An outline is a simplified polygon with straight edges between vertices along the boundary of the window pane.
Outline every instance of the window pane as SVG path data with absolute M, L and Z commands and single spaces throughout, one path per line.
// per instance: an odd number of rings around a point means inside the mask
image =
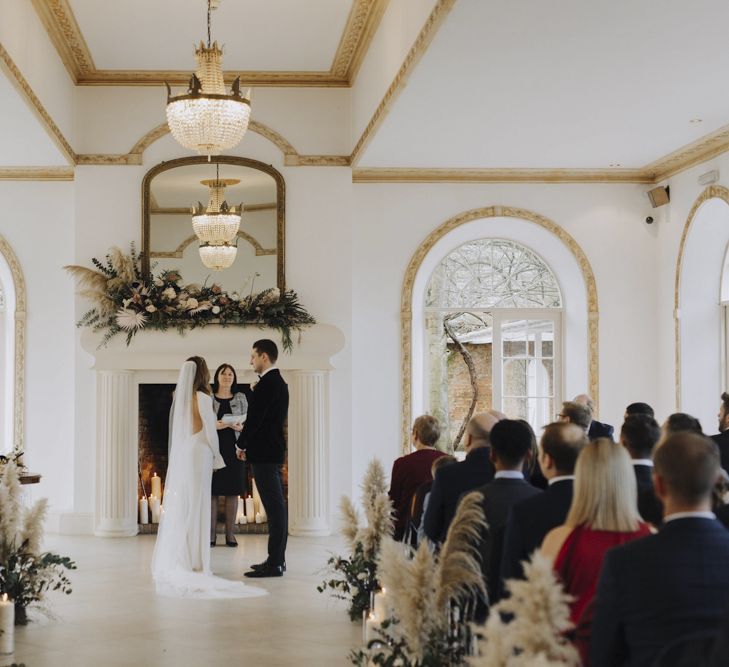
M 524 359 L 509 359 L 504 361 L 503 370 L 503 396 L 527 396 L 527 369 L 528 361 Z
M 528 399 L 524 398 L 508 397 L 503 398 L 503 411 L 509 419 L 526 419 L 532 423 L 528 416 Z

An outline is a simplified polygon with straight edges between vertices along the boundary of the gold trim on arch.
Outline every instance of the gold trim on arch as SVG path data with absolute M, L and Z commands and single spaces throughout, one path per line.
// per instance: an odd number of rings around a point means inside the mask
M 9 266 L 12 276 L 15 295 L 14 330 L 15 335 L 14 384 L 13 446 L 14 453 L 24 451 L 25 384 L 26 323 L 27 302 L 25 281 L 21 267 L 15 252 L 4 237 L 0 235 L 0 252 Z
M 680 299 L 682 268 L 687 238 L 694 219 L 700 207 L 711 199 L 721 199 L 729 205 L 729 189 L 719 185 L 710 185 L 698 196 L 689 212 L 681 235 L 676 263 L 674 290 L 674 322 L 675 344 L 675 407 L 678 412 L 681 407 L 681 364 L 680 307 L 681 299 Z
M 401 365 L 402 387 L 402 449 L 405 454 L 408 450 L 412 401 L 412 303 L 415 278 L 424 259 L 438 241 L 451 231 L 468 222 L 479 219 L 498 217 L 516 218 L 535 223 L 558 237 L 569 249 L 575 258 L 581 270 L 587 291 L 588 321 L 588 379 L 589 391 L 597 406 L 599 402 L 599 318 L 598 301 L 595 277 L 587 256 L 573 237 L 553 221 L 537 213 L 516 207 L 491 206 L 467 211 L 450 218 L 429 234 L 412 256 L 405 273 L 401 296 Z
M 189 83 L 190 70 L 98 70 L 68 0 L 32 0 L 33 6 L 59 56 L 75 85 L 161 85 L 166 82 L 175 85 Z M 329 71 L 249 71 L 225 73 L 225 80 L 230 83 L 239 75 L 243 85 L 267 86 L 306 86 L 351 87 L 386 8 L 388 0 L 354 0 Z

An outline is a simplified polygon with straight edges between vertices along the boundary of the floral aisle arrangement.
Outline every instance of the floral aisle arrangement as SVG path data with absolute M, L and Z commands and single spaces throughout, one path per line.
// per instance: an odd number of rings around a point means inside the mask
M 70 558 L 47 552 L 41 552 L 40 547 L 48 501 L 42 498 L 31 507 L 25 508 L 21 500 L 21 489 L 16 464 L 11 462 L 5 465 L 0 482 L 0 594 L 6 594 L 15 604 L 15 625 L 27 624 L 27 607 L 35 606 L 47 612 L 43 604 L 47 592 L 53 590 L 68 594 L 72 592 L 70 581 L 64 571 L 76 569 L 75 564 Z
M 465 496 L 461 502 L 439 555 L 435 554 L 427 542 L 422 543 L 411 558 L 402 545 L 389 538 L 383 542 L 379 563 L 380 580 L 387 590 L 392 615 L 379 626 L 378 636 L 362 650 L 353 651 L 350 655 L 351 662 L 362 667 L 377 665 L 388 667 L 453 667 L 465 665 L 474 641 L 464 611 L 478 595 L 487 599 L 477 543 L 487 527 L 482 507 L 482 494 L 475 492 Z
M 580 663 L 578 652 L 564 635 L 572 628 L 569 605 L 571 598 L 564 590 L 553 569 L 551 561 L 536 551 L 530 560 L 524 564 L 525 580 L 509 580 L 506 585 L 511 594 L 493 607 L 486 623 L 481 656 L 471 662 L 471 667 L 577 667 Z
M 293 349 L 292 333 L 316 322 L 299 302 L 297 294 L 290 290 L 282 292 L 277 288 L 267 289 L 259 293 L 242 296 L 237 293 L 228 293 L 216 284 L 208 285 L 182 284 L 182 275 L 177 270 L 166 270 L 155 276 L 142 274 L 138 256 L 132 243 L 130 255 L 126 255 L 118 248 L 112 248 L 103 262 L 93 257 L 94 269 L 76 265 L 64 267 L 78 279 L 82 288 L 81 295 L 90 299 L 95 305 L 83 315 L 76 325 L 92 327 L 94 331 L 107 331 L 102 345 L 119 333 L 126 334 L 127 346 L 139 331 L 145 328 L 165 331 L 173 327 L 180 333 L 211 324 L 246 326 L 266 326 L 279 330 L 286 350 Z
M 347 541 L 350 552 L 349 556 L 332 556 L 327 563 L 328 570 L 336 576 L 317 587 L 318 592 L 330 591 L 335 597 L 348 601 L 350 618 L 354 621 L 362 619 L 363 612 L 369 608 L 371 595 L 378 589 L 377 563 L 383 541 L 392 536 L 394 528 L 392 516 L 392 505 L 388 495 L 384 469 L 378 460 L 374 460 L 369 464 L 362 486 L 362 504 L 365 513 L 366 523 L 361 526 L 359 513 L 348 496 L 342 497 L 341 506 L 343 517 L 343 533 Z

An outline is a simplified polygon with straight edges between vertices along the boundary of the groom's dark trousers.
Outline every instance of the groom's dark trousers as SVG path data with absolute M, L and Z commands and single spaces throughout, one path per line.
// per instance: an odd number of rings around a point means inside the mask
M 246 392 L 249 403 L 247 417 L 241 438 L 248 462 L 252 465 L 252 472 L 265 510 L 268 517 L 269 539 L 268 544 L 268 561 L 270 565 L 279 566 L 284 564 L 288 529 L 287 509 L 281 478 L 281 467 L 284 462 L 286 445 L 284 431 L 289 402 L 288 387 L 278 370 L 274 368 L 265 373 L 252 391 Z

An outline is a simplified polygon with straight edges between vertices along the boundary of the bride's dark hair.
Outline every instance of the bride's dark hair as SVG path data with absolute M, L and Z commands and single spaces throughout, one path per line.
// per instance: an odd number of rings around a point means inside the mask
M 186 361 L 193 361 L 196 365 L 196 372 L 193 384 L 193 392 L 200 391 L 209 395 L 211 394 L 210 381 L 210 373 L 205 359 L 199 356 L 194 356 L 187 359 Z

